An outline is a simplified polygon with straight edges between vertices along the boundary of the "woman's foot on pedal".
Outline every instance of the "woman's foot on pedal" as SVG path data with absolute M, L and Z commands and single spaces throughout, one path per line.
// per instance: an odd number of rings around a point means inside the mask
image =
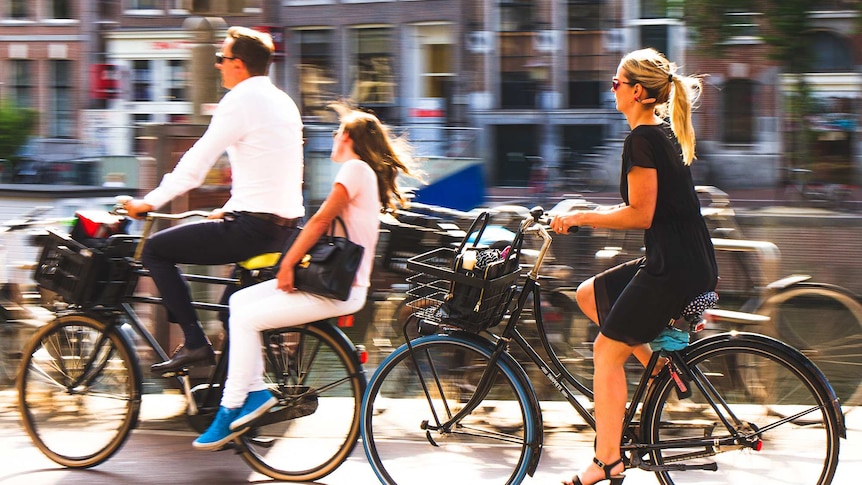
M 237 430 L 249 424 L 263 415 L 270 409 L 276 405 L 279 401 L 267 390 L 260 390 L 249 393 L 245 402 L 234 419 L 230 424 L 230 430 Z
M 601 483 L 608 479 L 610 485 L 622 485 L 625 475 L 623 475 L 625 466 L 620 458 L 612 463 L 606 464 L 594 457 L 593 464 L 586 470 L 573 477 L 572 481 L 567 481 L 561 482 L 565 485 L 593 485 Z
M 221 406 L 219 409 L 210 427 L 200 436 L 193 442 L 194 448 L 207 451 L 217 451 L 221 449 L 236 437 L 247 431 L 247 427 L 238 431 L 231 431 L 230 424 L 240 412 L 239 408 L 232 409 Z

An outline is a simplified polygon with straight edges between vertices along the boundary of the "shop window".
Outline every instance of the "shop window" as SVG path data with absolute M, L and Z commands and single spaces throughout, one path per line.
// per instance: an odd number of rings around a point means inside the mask
M 152 62 L 147 60 L 133 60 L 132 81 L 133 101 L 141 102 L 152 101 L 152 73 L 151 66 Z
M 393 28 L 358 28 L 353 31 L 354 40 L 353 83 L 351 97 L 363 106 L 375 108 L 375 112 L 381 117 L 389 118 L 388 122 L 392 123 L 391 113 L 387 108 L 395 105 L 396 93 L 396 82 L 393 50 Z
M 168 63 L 168 73 L 169 77 L 168 81 L 169 85 L 168 90 L 169 101 L 188 101 L 187 91 L 188 77 L 188 73 L 184 60 L 170 60 Z
M 33 3 L 29 0 L 9 0 L 9 9 L 8 14 L 11 19 L 21 20 L 30 18 L 30 7 L 28 6 Z
M 49 8 L 48 17 L 54 19 L 73 19 L 71 0 L 49 0 Z
M 567 28 L 570 30 L 581 30 L 585 31 L 600 30 L 601 26 L 601 10 L 604 0 L 567 0 Z
M 49 64 L 50 82 L 49 86 L 50 94 L 50 100 L 48 117 L 49 133 L 51 137 L 62 138 L 70 138 L 75 135 L 74 124 L 74 112 L 72 78 L 72 60 L 51 60 Z
M 755 86 L 753 81 L 745 79 L 733 79 L 727 82 L 723 90 L 722 108 L 723 114 L 723 138 L 725 143 L 732 144 L 749 144 L 754 142 L 754 108 L 755 103 L 753 99 Z
M 811 70 L 814 72 L 850 72 L 855 71 L 852 58 L 852 48 L 849 41 L 845 38 L 835 33 L 828 31 L 818 31 L 808 35 L 810 39 L 809 45 L 811 46 L 812 63 Z
M 325 115 L 327 104 L 337 98 L 337 79 L 335 74 L 334 45 L 334 31 L 330 29 L 323 30 L 300 30 L 295 33 L 299 43 L 300 106 L 304 116 L 320 116 Z
M 33 61 L 22 59 L 14 59 L 9 61 L 10 67 L 10 76 L 9 83 L 11 99 L 20 107 L 34 107 L 33 99 L 34 87 L 34 76 Z
M 501 0 L 499 4 L 500 28 L 500 32 L 521 32 L 532 31 L 534 28 L 534 2 L 530 0 Z

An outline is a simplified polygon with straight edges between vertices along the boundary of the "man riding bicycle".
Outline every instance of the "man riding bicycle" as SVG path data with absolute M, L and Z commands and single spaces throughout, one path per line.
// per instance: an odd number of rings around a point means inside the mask
M 230 90 L 221 100 L 204 135 L 185 153 L 172 172 L 165 175 L 159 186 L 140 200 L 132 200 L 124 205 L 131 216 L 139 217 L 202 184 L 209 170 L 223 153 L 227 152 L 232 172 L 231 197 L 222 208 L 213 212 L 207 221 L 174 227 L 156 234 L 147 241 L 142 258 L 163 299 L 170 321 L 181 325 L 185 341 L 168 361 L 153 364 L 152 371 L 161 374 L 177 371 L 192 364 L 212 364 L 214 353 L 192 306 L 190 292 L 177 267 L 178 263 L 209 265 L 226 264 L 244 260 L 261 253 L 282 251 L 304 213 L 302 190 L 303 162 L 301 117 L 293 99 L 272 84 L 267 75 L 274 47 L 270 36 L 247 28 L 231 27 L 214 62 L 221 73 L 223 87 Z

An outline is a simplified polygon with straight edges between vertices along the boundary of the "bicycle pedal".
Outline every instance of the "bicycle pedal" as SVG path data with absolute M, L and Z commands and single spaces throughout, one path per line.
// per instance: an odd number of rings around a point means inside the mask
M 181 377 L 186 376 L 189 374 L 189 369 L 185 368 L 177 371 L 170 371 L 159 374 L 160 377 L 165 378 Z

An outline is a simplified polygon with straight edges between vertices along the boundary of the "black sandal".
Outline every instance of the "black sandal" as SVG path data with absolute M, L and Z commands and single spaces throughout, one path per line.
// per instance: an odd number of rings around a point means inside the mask
M 605 477 L 589 485 L 595 485 L 606 480 L 610 481 L 610 485 L 622 485 L 625 475 L 621 474 L 612 476 L 610 474 L 612 469 L 619 464 L 622 463 L 622 458 L 610 464 L 605 464 L 594 456 L 593 461 L 603 472 L 604 470 Z M 580 480 L 579 476 L 576 475 L 571 482 L 563 482 L 564 485 L 586 485 Z

